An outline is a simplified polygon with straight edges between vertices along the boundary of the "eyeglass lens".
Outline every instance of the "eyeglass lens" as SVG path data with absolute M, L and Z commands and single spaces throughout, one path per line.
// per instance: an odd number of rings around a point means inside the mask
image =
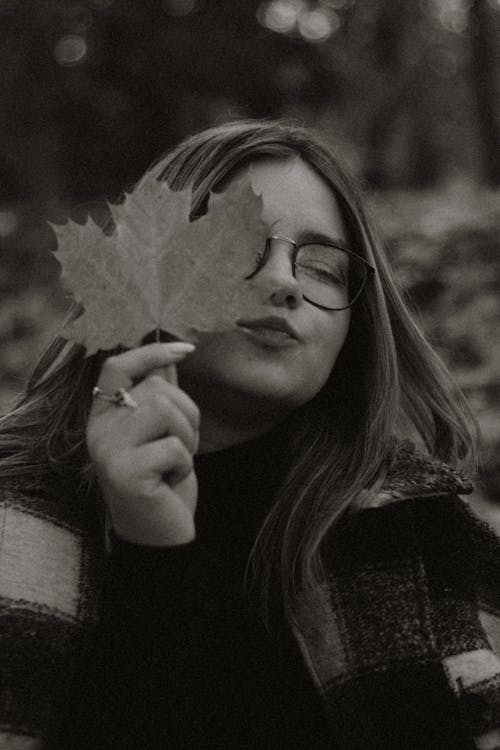
M 342 309 L 353 303 L 363 288 L 366 281 L 367 271 L 366 265 L 352 255 L 337 247 L 315 243 L 299 246 L 295 261 L 295 275 L 302 293 L 305 298 L 318 305 L 331 309 Z

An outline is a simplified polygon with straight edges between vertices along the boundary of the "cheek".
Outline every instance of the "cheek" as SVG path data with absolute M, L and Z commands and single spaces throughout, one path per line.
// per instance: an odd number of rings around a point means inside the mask
M 177 365 L 179 373 L 190 380 L 196 379 L 201 381 L 222 378 L 227 374 L 234 372 L 237 367 L 241 368 L 246 364 L 245 352 L 241 350 L 241 343 L 236 335 L 229 333 L 199 334 L 196 350 Z
M 216 335 L 211 335 L 210 337 L 206 336 L 200 337 L 197 342 L 195 351 L 179 363 L 177 366 L 178 371 L 188 374 L 191 376 L 203 374 L 207 369 L 211 369 L 224 361 L 226 355 L 227 357 L 227 348 L 223 346 Z
M 318 331 L 322 331 L 318 338 L 317 349 L 322 351 L 321 362 L 329 372 L 333 369 L 337 358 L 347 338 L 350 321 L 350 310 L 335 312 L 330 314 L 334 317 L 322 322 L 322 324 Z

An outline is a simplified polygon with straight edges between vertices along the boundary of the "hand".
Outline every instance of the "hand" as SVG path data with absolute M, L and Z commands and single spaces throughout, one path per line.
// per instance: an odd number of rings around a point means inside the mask
M 185 344 L 176 342 L 150 344 L 107 359 L 102 368 L 97 385 L 105 393 L 113 394 L 122 387 L 128 390 L 138 408 L 117 405 L 98 398 L 94 399 L 87 426 L 87 445 L 116 535 L 126 540 L 143 545 L 164 546 L 187 543 L 195 537 L 194 515 L 197 501 L 197 482 L 193 467 L 193 455 L 198 448 L 200 415 L 197 406 L 177 385 L 175 364 L 189 353 Z

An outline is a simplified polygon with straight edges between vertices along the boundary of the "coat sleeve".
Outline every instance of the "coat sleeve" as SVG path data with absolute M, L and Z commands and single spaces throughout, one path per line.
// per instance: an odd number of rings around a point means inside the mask
M 479 516 L 467 503 L 458 497 L 453 499 L 454 509 L 450 516 L 458 526 L 458 534 L 466 560 L 465 570 L 470 581 L 478 618 L 489 648 L 478 648 L 448 655 L 444 662 L 447 674 L 452 677 L 459 695 L 459 700 L 477 748 L 497 748 L 500 744 L 500 539 L 492 525 Z
M 468 537 L 471 543 L 475 565 L 475 574 L 479 609 L 481 622 L 495 653 L 500 659 L 500 536 L 495 519 L 478 513 L 476 505 L 464 504 L 464 517 Z
M 67 496 L 59 500 L 52 491 L 48 498 L 46 488 L 4 483 L 0 493 L 0 748 L 28 747 L 33 750 L 47 747 L 46 740 L 54 721 L 65 704 L 76 654 L 80 648 L 82 634 L 92 629 L 97 619 L 97 582 L 101 575 L 100 533 L 102 529 L 100 519 L 94 508 L 79 506 L 70 502 Z
M 208 688 L 190 672 L 189 651 L 210 654 L 213 624 L 213 609 L 220 606 L 214 599 L 220 575 L 216 558 L 196 540 L 183 545 L 161 548 L 131 544 L 113 536 L 112 552 L 106 568 L 101 617 L 96 637 L 88 644 L 73 690 L 73 699 L 53 745 L 61 748 L 104 750 L 119 747 L 123 750 L 141 747 L 155 748 L 168 747 L 174 738 L 166 733 L 173 730 L 167 719 L 174 709 L 177 694 L 200 689 L 199 701 L 207 700 L 203 693 Z

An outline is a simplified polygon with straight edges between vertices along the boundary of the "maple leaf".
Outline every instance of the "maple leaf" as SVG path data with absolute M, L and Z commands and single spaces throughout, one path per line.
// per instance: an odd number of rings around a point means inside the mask
M 244 277 L 254 268 L 254 257 L 264 246 L 269 229 L 261 218 L 262 198 L 253 192 L 249 179 L 245 177 L 233 182 L 225 192 L 210 195 L 208 213 L 190 223 L 191 190 L 171 191 L 167 184 L 151 178 L 145 181 L 119 205 L 109 205 L 116 229 L 112 235 L 106 235 L 90 218 L 84 226 L 71 221 L 61 226 L 53 226 L 58 242 L 56 256 L 62 267 L 61 281 L 71 290 L 75 300 L 83 307 L 82 315 L 66 327 L 63 335 L 85 346 L 88 356 L 100 349 L 109 350 L 120 344 L 126 347 L 137 347 L 148 333 L 163 330 L 183 340 L 196 340 L 196 333 L 232 328 L 242 312 L 242 304 L 249 305 Z

